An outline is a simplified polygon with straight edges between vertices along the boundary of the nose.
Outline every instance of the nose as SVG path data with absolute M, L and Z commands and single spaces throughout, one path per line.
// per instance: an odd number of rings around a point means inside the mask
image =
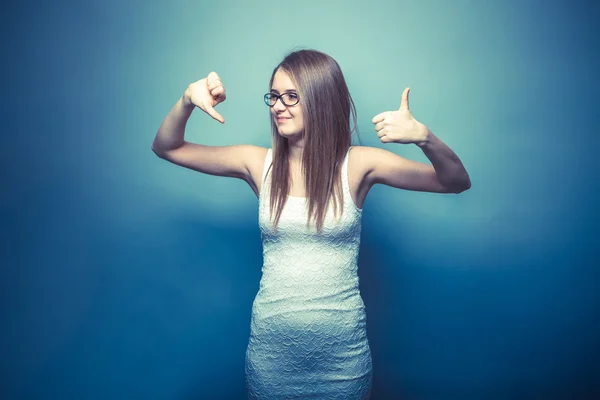
M 286 107 L 283 103 L 281 98 L 278 98 L 272 108 L 273 108 L 274 111 L 282 111 L 286 109 Z

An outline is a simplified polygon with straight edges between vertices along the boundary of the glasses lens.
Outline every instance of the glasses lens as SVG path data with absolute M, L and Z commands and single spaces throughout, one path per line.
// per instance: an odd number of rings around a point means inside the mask
M 293 93 L 284 93 L 282 97 L 283 103 L 289 106 L 291 106 L 297 104 L 299 99 L 298 98 L 297 94 Z
M 271 94 L 266 94 L 264 95 L 264 99 L 265 103 L 269 106 L 273 106 L 275 104 L 276 98 Z

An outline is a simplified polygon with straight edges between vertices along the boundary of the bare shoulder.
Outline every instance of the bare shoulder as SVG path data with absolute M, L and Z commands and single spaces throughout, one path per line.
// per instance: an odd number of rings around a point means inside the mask
M 258 167 L 262 170 L 266 157 L 268 150 L 268 148 L 252 145 L 244 145 L 245 148 L 247 164 L 248 169 L 253 169 Z
M 377 148 L 370 147 L 360 145 L 362 146 L 353 146 L 350 150 L 348 157 L 349 170 L 348 173 L 355 178 L 356 181 L 360 182 L 367 181 L 374 167 L 372 160 L 377 156 Z
M 372 147 L 360 145 L 353 145 L 350 150 L 349 155 L 349 159 L 355 160 L 357 163 L 361 164 L 364 162 L 364 158 L 369 156 L 373 149 L 377 150 L 378 149 Z
M 368 161 L 369 155 L 369 149 L 365 146 L 352 146 L 348 154 L 348 164 L 347 168 L 349 189 L 353 200 L 358 208 L 362 209 L 366 197 L 372 185 L 372 184 L 368 179 L 370 169 L 370 165 Z
M 268 150 L 268 148 L 252 145 L 246 145 L 246 157 L 247 179 L 245 179 L 251 188 L 257 196 L 259 195 L 262 182 L 262 175 L 264 164 Z

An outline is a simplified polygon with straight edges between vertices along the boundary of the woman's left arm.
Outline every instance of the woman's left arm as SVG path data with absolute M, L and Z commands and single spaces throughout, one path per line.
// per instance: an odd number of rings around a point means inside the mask
M 391 186 L 413 190 L 459 193 L 472 187 L 468 173 L 458 156 L 444 143 L 431 132 L 428 127 L 416 120 L 410 113 L 408 102 L 409 87 L 403 91 L 400 109 L 381 113 L 374 117 L 372 121 L 382 143 L 397 143 L 406 144 L 413 143 L 420 147 L 431 162 L 432 166 L 405 159 L 390 152 L 383 150 L 378 151 L 372 148 L 370 156 L 365 157 L 369 160 L 371 177 L 373 183 L 383 183 Z
M 467 190 L 471 187 L 471 183 L 469 175 L 461 161 L 451 148 L 450 148 L 432 133 L 427 127 L 426 140 L 416 143 L 422 150 L 426 156 L 431 162 L 436 173 L 437 178 L 441 185 L 449 189 L 454 193 L 458 193 Z

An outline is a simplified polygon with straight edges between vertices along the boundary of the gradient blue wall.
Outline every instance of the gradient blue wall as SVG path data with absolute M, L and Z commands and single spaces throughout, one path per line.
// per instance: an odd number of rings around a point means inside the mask
M 34 2 L 5 8 L 2 27 L 2 191 L 0 392 L 2 399 L 245 399 L 243 365 L 249 330 L 251 304 L 258 288 L 262 258 L 256 196 L 244 182 L 200 174 L 158 159 L 149 147 L 161 122 L 189 83 L 217 70 L 228 91 L 228 100 L 217 108 L 227 121 L 223 127 L 196 109 L 188 124 L 186 140 L 211 145 L 251 144 L 270 146 L 268 112 L 262 101 L 272 69 L 286 53 L 300 46 L 330 53 L 341 65 L 358 109 L 361 144 L 380 147 L 414 160 L 428 162 L 417 146 L 380 143 L 370 121 L 376 113 L 398 108 L 403 87 L 411 86 L 411 112 L 459 155 L 470 173 L 473 187 L 459 196 L 411 192 L 376 185 L 365 202 L 359 272 L 374 363 L 374 399 L 589 399 L 600 395 L 599 256 L 598 247 L 599 43 L 594 25 L 600 15 L 597 3 L 578 1 L 435 1 L 157 2 L 109 1 L 64 3 Z

